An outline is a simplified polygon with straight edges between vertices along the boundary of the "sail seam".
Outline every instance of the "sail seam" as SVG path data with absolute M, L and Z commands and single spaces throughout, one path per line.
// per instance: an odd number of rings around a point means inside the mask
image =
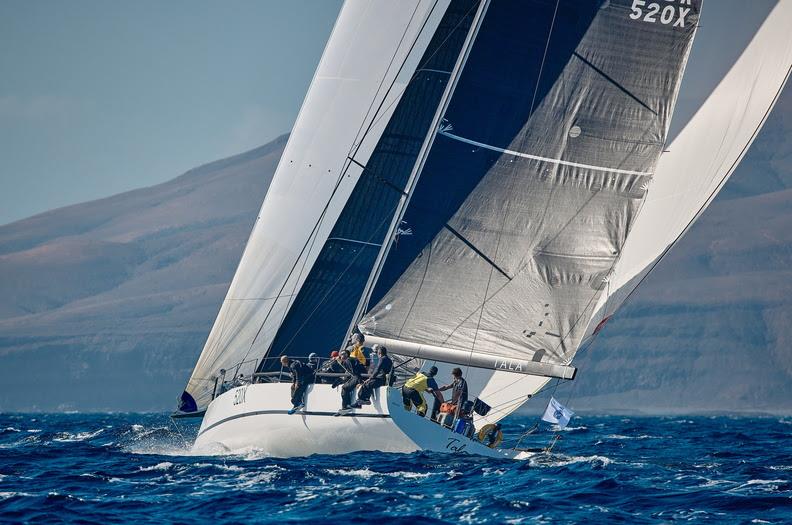
M 498 147 L 470 139 L 465 138 L 445 131 L 438 131 L 439 134 L 451 139 L 490 150 L 514 156 L 550 163 L 612 173 L 631 175 L 636 175 L 651 176 L 654 172 L 645 172 L 619 169 L 573 162 L 559 159 L 554 159 L 525 153 Z
M 615 87 L 656 116 L 659 116 L 657 112 L 648 105 L 633 94 L 618 82 L 581 55 L 575 51 L 571 54 L 577 58 L 615 86 Z
M 500 273 L 510 281 L 512 280 L 512 277 L 510 276 L 491 259 L 468 240 L 452 227 L 446 223 L 443 227 L 455 236 L 489 264 L 496 270 Z

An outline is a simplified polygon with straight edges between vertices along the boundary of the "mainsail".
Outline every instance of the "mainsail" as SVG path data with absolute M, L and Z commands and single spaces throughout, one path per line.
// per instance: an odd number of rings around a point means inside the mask
M 665 142 L 676 95 L 698 21 L 699 2 L 669 2 L 666 16 L 654 22 L 631 16 L 631 2 L 494 2 L 490 7 L 403 219 L 415 234 L 400 241 L 388 254 L 361 329 L 398 350 L 410 352 L 405 343 L 436 349 L 431 359 L 443 360 L 442 347 L 450 357 L 467 355 L 467 363 L 509 371 L 568 378 L 572 375 L 559 367 L 570 364 L 642 205 Z M 516 41 L 515 35 L 531 35 Z

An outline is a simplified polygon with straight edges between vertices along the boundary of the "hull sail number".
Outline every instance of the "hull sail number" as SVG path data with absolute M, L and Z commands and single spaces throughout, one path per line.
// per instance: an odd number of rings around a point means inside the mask
M 239 405 L 245 403 L 245 398 L 246 394 L 247 386 L 239 388 L 235 391 L 234 396 L 233 405 Z
M 666 25 L 673 23 L 673 27 L 685 28 L 685 19 L 692 7 L 683 7 L 691 5 L 691 0 L 666 0 L 660 3 L 656 2 L 648 2 L 645 0 L 633 0 L 629 17 L 634 20 L 638 20 L 649 23 L 660 23 Z

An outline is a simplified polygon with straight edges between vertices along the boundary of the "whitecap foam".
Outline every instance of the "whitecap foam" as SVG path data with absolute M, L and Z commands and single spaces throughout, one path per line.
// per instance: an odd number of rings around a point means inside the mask
M 24 497 L 29 497 L 34 496 L 34 494 L 23 492 L 16 492 L 11 491 L 7 492 L 0 492 L 0 501 L 1 501 L 12 498 L 17 496 Z
M 624 435 L 620 434 L 612 434 L 604 437 L 608 439 L 619 440 L 635 440 L 656 439 L 660 439 L 660 436 L 654 436 L 646 434 L 639 435 L 635 436 Z
M 394 477 L 406 479 L 419 479 L 426 478 L 432 475 L 431 473 L 422 473 L 406 471 L 388 472 L 382 472 L 372 471 L 367 467 L 363 469 L 325 469 L 325 473 L 332 475 L 358 477 L 365 479 L 369 479 L 376 476 L 390 477 Z
M 605 456 L 596 455 L 588 456 L 576 456 L 554 455 L 550 457 L 544 455 L 540 455 L 529 459 L 530 466 L 551 467 L 567 466 L 578 463 L 585 463 L 598 464 L 604 467 L 610 465 L 614 461 Z
M 754 491 L 767 492 L 772 492 L 778 490 L 778 485 L 788 483 L 788 480 L 778 479 L 769 480 L 753 479 L 729 490 L 728 492 L 747 492 L 749 493 Z
M 162 471 L 166 471 L 171 469 L 175 465 L 170 462 L 161 462 L 157 464 L 152 466 L 145 466 L 138 469 L 139 472 Z
M 75 434 L 67 432 L 63 432 L 56 435 L 52 440 L 56 442 L 78 442 L 87 440 L 92 439 L 103 433 L 105 429 L 103 428 L 97 430 L 93 432 L 80 432 Z
M 258 471 L 250 477 L 244 477 L 240 479 L 241 482 L 239 486 L 241 488 L 248 488 L 263 483 L 270 483 L 276 479 L 284 469 L 273 465 L 272 466 L 266 467 L 264 471 Z

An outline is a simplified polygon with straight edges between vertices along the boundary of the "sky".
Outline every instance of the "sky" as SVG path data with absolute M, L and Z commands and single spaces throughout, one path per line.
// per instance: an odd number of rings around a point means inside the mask
M 239 0 L 227 1 L 189 0 L 114 2 L 98 0 L 52 1 L 0 0 L 0 225 L 47 210 L 169 180 L 194 167 L 259 146 L 291 129 L 339 9 L 341 0 Z
M 142 0 L 128 1 L 76 0 L 0 0 L 0 225 L 68 204 L 78 203 L 169 180 L 196 166 L 257 147 L 290 130 L 341 5 L 341 0 Z M 717 57 L 709 69 L 727 69 L 748 37 L 777 0 L 751 0 L 751 9 L 745 9 L 744 0 L 717 0 L 721 5 L 708 16 L 722 19 L 699 29 L 697 51 Z M 687 79 L 671 129 L 672 139 L 713 86 L 706 80 L 718 77 L 710 72 L 687 72 L 686 77 L 701 76 L 701 80 Z M 719 33 L 707 35 L 715 27 Z

